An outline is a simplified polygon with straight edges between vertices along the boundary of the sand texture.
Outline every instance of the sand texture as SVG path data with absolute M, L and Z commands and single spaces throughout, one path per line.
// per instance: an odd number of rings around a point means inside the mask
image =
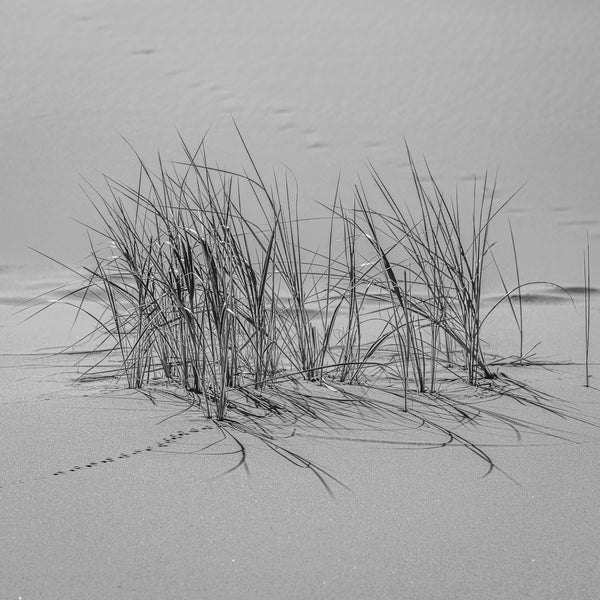
M 600 2 L 448 0 L 260 2 L 29 0 L 0 7 L 0 600 L 307 599 L 523 600 L 600 598 L 600 258 L 600 102 Z M 101 356 L 85 336 L 95 324 L 78 306 L 85 294 L 63 263 L 81 273 L 85 264 L 96 299 L 110 307 L 110 290 L 117 290 L 117 319 L 143 335 L 123 338 L 142 367 L 148 351 L 170 382 L 219 399 L 219 378 L 281 374 L 288 366 L 271 359 L 279 352 L 295 359 L 319 336 L 313 322 L 335 337 L 337 365 L 355 365 L 369 353 L 359 344 L 358 317 L 386 314 L 389 340 L 380 390 L 285 382 L 298 406 L 318 409 L 259 416 L 232 391 L 225 424 L 212 420 L 155 380 L 144 393 L 86 371 Z M 442 365 L 433 395 L 412 394 L 404 414 L 398 376 L 412 382 L 428 347 L 439 358 L 445 352 L 472 366 L 458 378 Z M 339 316 L 335 327 L 325 328 L 315 295 L 296 294 L 296 305 L 275 303 L 287 262 L 289 275 L 320 269 L 319 291 L 327 290 L 326 314 Z M 584 387 L 584 255 L 591 281 L 590 387 Z M 522 305 L 502 303 L 479 331 L 479 307 L 485 315 L 509 289 L 528 281 L 549 282 L 522 288 Z M 499 205 L 519 190 L 487 229 L 486 192 Z M 189 374 L 212 347 L 212 379 Z M 441 320 L 461 334 L 427 346 Z M 404 374 L 396 360 L 426 330 Z M 532 364 L 516 367 L 521 307 L 524 351 Z M 414 224 L 380 211 L 409 206 Z M 490 366 L 479 389 L 463 382 L 483 369 Z M 242 369 L 227 368 L 258 339 Z M 423 212 L 423 188 L 439 202 Z M 382 257 L 388 252 L 396 269 L 393 283 Z M 226 299 L 213 310 L 197 310 L 211 298 Z M 415 294 L 412 315 L 405 302 L 413 282 Z M 198 333 L 213 344 L 187 344 Z M 195 193 L 215 200 L 200 209 Z M 119 329 L 105 312 L 109 336 Z M 382 296 L 395 310 L 378 312 Z M 347 216 L 333 224 L 331 207 Z M 327 342 L 319 357 L 334 357 Z M 396 382 L 382 381 L 395 368 Z
M 294 464 L 251 434 L 231 429 L 237 442 L 196 410 L 181 411 L 186 405 L 164 396 L 154 405 L 141 395 L 103 382 L 76 382 L 78 354 L 53 355 L 48 347 L 66 341 L 73 315 L 58 306 L 19 326 L 5 302 L 2 311 L 0 496 L 3 553 L 0 569 L 0 598 L 424 598 L 594 598 L 600 585 L 599 483 L 600 433 L 591 423 L 600 423 L 598 390 L 582 387 L 581 365 L 502 369 L 509 374 L 556 396 L 555 407 L 572 416 L 569 420 L 504 399 L 485 406 L 521 420 L 522 439 L 490 418 L 467 432 L 493 459 L 498 468 L 486 476 L 487 464 L 467 448 L 409 424 L 376 422 L 368 427 L 352 416 L 329 430 L 303 424 L 274 426 L 275 443 L 324 469 L 329 492 L 313 471 Z M 581 315 L 549 301 L 528 316 L 532 336 L 539 325 L 556 344 L 554 358 L 580 352 L 574 343 L 566 347 L 559 333 L 575 341 L 572 331 Z M 4 292 L 26 293 L 15 289 L 20 276 L 3 274 Z M 241 444 L 246 450 L 245 466 L 238 466 Z

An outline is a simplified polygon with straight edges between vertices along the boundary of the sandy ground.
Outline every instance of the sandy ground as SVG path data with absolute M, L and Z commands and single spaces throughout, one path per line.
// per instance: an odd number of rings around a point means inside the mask
M 236 434 L 247 450 L 247 467 L 228 472 L 240 459 L 234 443 L 197 412 L 178 413 L 183 406 L 165 399 L 155 405 L 135 393 L 75 382 L 77 355 L 54 357 L 39 352 L 67 341 L 70 315 L 58 307 L 18 327 L 10 304 L 32 291 L 15 287 L 21 273 L 2 274 L 0 314 L 0 520 L 1 526 L 0 599 L 112 598 L 473 598 L 596 598 L 600 583 L 600 509 L 599 496 L 600 430 L 579 421 L 554 418 L 540 410 L 527 410 L 508 400 L 497 407 L 542 426 L 552 426 L 567 439 L 525 432 L 521 443 L 507 429 L 484 428 L 470 432 L 502 468 L 485 477 L 486 464 L 462 446 L 425 448 L 414 444 L 428 441 L 427 433 L 413 429 L 370 432 L 371 442 L 316 439 L 317 431 L 304 427 L 280 443 L 326 469 L 347 487 L 331 482 L 331 496 L 311 471 L 293 465 L 250 435 Z M 501 369 L 557 396 L 556 407 L 600 424 L 599 391 L 582 387 L 582 366 Z M 579 314 L 560 302 L 528 304 L 529 336 L 545 332 L 552 345 L 544 348 L 545 356 L 580 358 Z M 495 323 L 504 353 L 515 340 L 507 329 Z M 351 435 L 338 430 L 331 435 Z
M 599 587 L 600 429 L 507 401 L 485 406 L 563 432 L 569 440 L 525 431 L 523 439 L 491 420 L 464 432 L 482 444 L 500 468 L 487 476 L 484 462 L 462 446 L 432 447 L 430 432 L 413 427 L 355 432 L 351 435 L 371 442 L 314 439 L 315 430 L 298 430 L 281 444 L 324 467 L 348 487 L 332 484 L 332 498 L 311 471 L 296 467 L 249 435 L 238 434 L 247 451 L 247 467 L 227 472 L 240 460 L 234 443 L 212 423 L 172 402 L 152 403 L 122 389 L 75 383 L 77 355 L 52 356 L 49 352 L 78 338 L 86 323 L 69 334 L 72 313 L 57 307 L 18 327 L 11 307 L 62 282 L 40 257 L 38 271 L 13 266 L 31 258 L 30 246 L 70 263 L 86 254 L 87 232 L 72 220 L 94 224 L 95 214 L 80 188 L 81 176 L 102 187 L 96 169 L 129 183 L 136 180 L 137 164 L 121 134 L 145 157 L 181 158 L 176 129 L 193 145 L 209 130 L 209 157 L 238 171 L 246 163 L 230 118 L 234 115 L 264 173 L 288 164 L 299 181 L 302 202 L 331 204 L 340 168 L 344 202 L 351 201 L 356 172 L 364 174 L 369 159 L 400 194 L 414 194 L 402 140 L 408 140 L 416 156 L 425 154 L 444 190 L 466 187 L 463 197 L 470 198 L 473 176 L 499 168 L 499 198 L 527 184 L 507 210 L 517 238 L 522 278 L 581 282 L 582 253 L 588 232 L 594 250 L 600 237 L 598 70 L 600 3 L 589 0 L 492 3 L 407 0 L 379 5 L 344 1 L 289 3 L 200 2 L 194 1 L 129 3 L 28 1 L 0 7 L 0 127 L 3 149 L 0 170 L 0 599 L 297 598 L 596 598 Z M 526 306 L 526 349 L 541 339 L 538 356 L 582 363 L 583 317 L 547 290 L 531 295 Z M 581 365 L 511 370 L 512 374 L 556 394 L 559 408 L 600 423 L 599 392 L 584 388 Z M 510 355 L 517 350 L 514 324 L 505 315 L 486 324 L 492 351 Z M 512 272 L 513 256 L 505 224 L 499 262 Z M 600 316 L 595 309 L 592 358 L 600 359 Z M 600 281 L 600 261 L 592 259 L 592 281 Z

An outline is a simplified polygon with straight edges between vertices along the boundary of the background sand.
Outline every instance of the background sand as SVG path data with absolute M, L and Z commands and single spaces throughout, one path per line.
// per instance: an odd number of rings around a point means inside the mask
M 495 2 L 476 0 L 380 0 L 375 4 L 355 0 L 306 1 L 300 4 L 270 0 L 256 4 L 232 0 L 216 3 L 193 0 L 120 2 L 118 9 L 108 0 L 57 1 L 32 0 L 0 9 L 0 131 L 2 138 L 0 169 L 0 260 L 12 263 L 39 261 L 27 248 L 31 246 L 71 263 L 87 253 L 87 235 L 72 219 L 94 222 L 94 214 L 79 187 L 83 176 L 100 185 L 98 170 L 128 181 L 136 177 L 136 163 L 121 134 L 150 162 L 159 150 L 166 159 L 180 159 L 176 127 L 193 146 L 208 131 L 210 156 L 221 164 L 237 170 L 244 159 L 230 119 L 234 114 L 258 162 L 267 172 L 283 164 L 292 169 L 300 182 L 302 207 L 312 217 L 316 200 L 330 204 L 341 169 L 345 201 L 350 202 L 355 177 L 369 159 L 382 171 L 393 190 L 414 197 L 403 144 L 406 138 L 418 158 L 425 153 L 441 186 L 450 194 L 457 186 L 468 201 L 472 176 L 498 169 L 501 198 L 526 185 L 509 212 L 520 246 L 522 277 L 573 285 L 579 282 L 582 247 L 586 229 L 594 242 L 600 235 L 600 171 L 597 158 L 600 154 L 600 76 L 598 71 L 600 4 L 592 0 L 543 0 Z M 592 261 L 596 274 L 600 276 L 600 261 Z M 504 216 L 499 232 L 507 231 Z

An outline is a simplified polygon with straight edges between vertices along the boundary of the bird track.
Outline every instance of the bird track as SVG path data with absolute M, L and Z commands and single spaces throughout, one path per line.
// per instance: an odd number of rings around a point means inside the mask
M 108 465 L 112 463 L 116 463 L 121 460 L 131 458 L 138 455 L 150 452 L 163 452 L 173 444 L 192 434 L 198 433 L 203 430 L 213 429 L 210 425 L 206 425 L 199 427 L 192 427 L 186 430 L 179 430 L 175 433 L 173 433 L 152 444 L 113 456 L 108 456 L 102 459 L 93 460 L 82 464 L 78 464 L 68 468 L 57 470 L 50 474 L 27 479 L 20 479 L 4 483 L 0 483 L 0 489 L 10 486 L 24 484 L 30 482 L 66 475 L 70 473 L 74 473 L 104 465 Z

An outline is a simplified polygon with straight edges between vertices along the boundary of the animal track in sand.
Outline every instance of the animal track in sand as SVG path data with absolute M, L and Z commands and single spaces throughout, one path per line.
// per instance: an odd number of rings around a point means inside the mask
M 165 437 L 153 444 L 127 452 L 123 452 L 115 456 L 108 456 L 102 459 L 95 460 L 61 470 L 57 470 L 50 475 L 44 475 L 28 479 L 21 479 L 5 483 L 0 483 L 0 489 L 12 485 L 24 484 L 30 481 L 35 481 L 63 475 L 117 462 L 121 460 L 131 458 L 136 455 L 151 452 L 166 452 L 171 445 L 181 440 L 187 436 L 197 433 L 203 430 L 209 430 L 214 428 L 209 424 L 197 427 L 192 427 L 186 430 L 180 430 Z

